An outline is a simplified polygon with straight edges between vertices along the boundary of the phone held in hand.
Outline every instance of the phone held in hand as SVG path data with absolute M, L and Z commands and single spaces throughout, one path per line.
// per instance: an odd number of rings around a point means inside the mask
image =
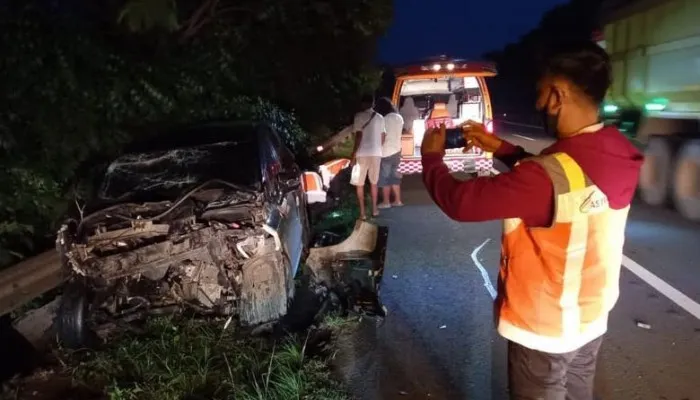
M 464 137 L 463 128 L 458 127 L 456 128 L 450 128 L 446 129 L 445 142 L 445 149 L 450 149 L 461 148 L 466 146 L 466 141 Z

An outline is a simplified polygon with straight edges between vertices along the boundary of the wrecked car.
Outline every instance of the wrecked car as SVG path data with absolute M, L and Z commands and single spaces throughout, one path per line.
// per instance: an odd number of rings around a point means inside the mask
M 295 287 L 294 278 L 306 252 L 309 239 L 306 200 L 300 179 L 303 174 L 275 130 L 265 124 L 243 123 L 213 123 L 180 128 L 133 145 L 106 167 L 93 200 L 76 217 L 65 222 L 57 234 L 57 247 L 69 276 L 56 322 L 58 337 L 67 347 L 83 346 L 97 326 L 115 321 L 136 320 L 144 316 L 190 310 L 198 314 L 236 317 L 241 324 L 250 326 L 274 320 L 285 314 Z

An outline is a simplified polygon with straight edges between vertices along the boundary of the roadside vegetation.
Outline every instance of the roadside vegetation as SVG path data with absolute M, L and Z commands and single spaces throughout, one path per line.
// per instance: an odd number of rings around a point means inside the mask
M 179 320 L 175 321 L 168 318 L 149 320 L 143 334 L 126 334 L 101 352 L 84 354 L 76 353 L 70 356 L 71 362 L 76 363 L 71 369 L 72 378 L 87 388 L 95 382 L 102 382 L 107 396 L 112 400 L 142 399 L 146 400 L 211 399 L 264 399 L 277 400 L 298 399 L 339 400 L 349 398 L 337 382 L 333 379 L 322 355 L 312 353 L 317 350 L 309 348 L 308 333 L 274 339 L 249 337 L 224 329 L 224 321 Z
M 157 132 L 160 127 L 216 119 L 264 120 L 275 126 L 303 166 L 311 166 L 304 153 L 308 145 L 349 122 L 361 95 L 375 89 L 381 80 L 381 71 L 373 65 L 376 42 L 391 22 L 392 0 L 335 2 L 320 0 L 265 1 L 253 0 L 117 0 L 104 4 L 81 0 L 66 2 L 10 0 L 0 4 L 0 80 L 8 106 L 0 108 L 0 166 L 5 173 L 0 176 L 0 269 L 53 247 L 54 234 L 63 217 L 91 199 L 95 163 L 117 156 L 126 143 Z
M 318 400 L 339 400 L 350 399 L 342 384 L 336 380 L 329 366 L 332 349 L 317 337 L 326 337 L 350 323 L 344 317 L 332 316 L 320 326 L 307 331 L 275 337 L 250 336 L 247 332 L 237 332 L 233 327 L 225 327 L 225 320 L 177 319 L 162 317 L 149 320 L 137 331 L 124 332 L 113 338 L 97 351 L 83 350 L 70 352 L 62 349 L 55 350 L 49 363 L 27 378 L 17 378 L 5 386 L 0 395 L 2 399 L 62 399 L 66 398 L 124 400 L 238 399 L 247 400 L 288 400 L 295 399 Z

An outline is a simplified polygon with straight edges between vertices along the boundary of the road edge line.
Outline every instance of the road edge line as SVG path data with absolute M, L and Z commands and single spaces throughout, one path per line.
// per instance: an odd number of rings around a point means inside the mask
M 623 258 L 622 265 L 635 275 L 665 296 L 670 300 L 699 320 L 700 320 L 700 305 L 688 296 L 683 293 L 636 262 L 627 256 L 623 254 Z
M 497 291 L 496 290 L 491 282 L 490 278 L 486 269 L 481 263 L 478 259 L 478 254 L 481 249 L 492 240 L 488 237 L 482 244 L 475 248 L 471 255 L 472 260 L 481 273 L 482 278 L 484 282 L 484 286 L 487 290 L 492 299 L 495 300 L 497 295 Z
M 518 134 L 511 134 L 512 136 L 519 137 L 519 138 L 531 141 L 536 141 L 536 139 L 522 135 Z

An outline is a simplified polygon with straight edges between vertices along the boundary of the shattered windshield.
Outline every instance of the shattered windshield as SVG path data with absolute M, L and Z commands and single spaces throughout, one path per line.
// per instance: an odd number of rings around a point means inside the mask
M 116 159 L 108 166 L 97 195 L 101 200 L 111 201 L 133 199 L 158 199 L 179 196 L 183 190 L 212 179 L 219 179 L 242 186 L 252 187 L 260 183 L 260 172 L 257 141 L 252 140 L 244 142 L 222 142 L 181 148 L 126 154 Z

